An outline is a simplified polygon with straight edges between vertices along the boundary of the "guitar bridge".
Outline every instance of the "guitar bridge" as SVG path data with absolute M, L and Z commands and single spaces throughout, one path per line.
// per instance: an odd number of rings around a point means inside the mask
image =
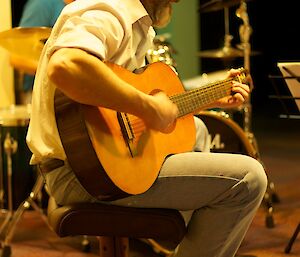
M 127 114 L 125 113 L 123 113 L 117 112 L 117 116 L 120 126 L 122 134 L 130 153 L 131 157 L 135 157 L 137 154 L 137 150 L 134 143 L 135 137 L 133 130 L 131 125 Z

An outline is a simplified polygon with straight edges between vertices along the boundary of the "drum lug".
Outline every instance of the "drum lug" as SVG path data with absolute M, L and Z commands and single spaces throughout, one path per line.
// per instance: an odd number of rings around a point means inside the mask
M 4 142 L 4 149 L 6 153 L 6 154 L 10 155 L 16 153 L 18 147 L 18 143 L 12 136 L 11 138 L 9 131 L 6 135 Z

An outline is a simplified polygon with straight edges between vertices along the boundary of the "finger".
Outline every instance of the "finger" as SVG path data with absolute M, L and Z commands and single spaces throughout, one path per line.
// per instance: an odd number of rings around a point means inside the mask
M 249 94 L 245 91 L 240 88 L 236 88 L 238 89 L 233 91 L 233 96 L 235 97 L 237 95 L 241 95 L 243 97 L 243 101 L 249 98 Z
M 240 74 L 240 71 L 237 69 L 230 69 L 228 72 L 228 77 L 234 77 Z
M 234 99 L 232 100 L 236 103 L 239 102 L 240 103 L 244 102 L 246 98 L 241 94 L 239 93 L 235 93 L 232 98 Z
M 238 92 L 242 93 L 249 94 L 249 90 L 247 88 L 239 86 L 233 86 L 231 90 L 232 90 L 233 93 Z
M 249 85 L 245 84 L 235 81 L 232 82 L 233 87 L 241 87 L 242 88 L 249 93 L 250 93 L 250 89 Z
M 232 87 L 232 95 L 234 95 L 235 93 L 239 93 L 244 97 L 242 98 L 246 99 L 248 98 L 250 93 L 249 88 L 250 87 L 245 86 L 242 84 L 235 86 Z

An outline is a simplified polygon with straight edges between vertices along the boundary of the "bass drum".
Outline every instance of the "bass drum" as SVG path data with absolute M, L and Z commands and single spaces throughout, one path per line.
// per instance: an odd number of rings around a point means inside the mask
M 230 153 L 245 154 L 257 159 L 258 155 L 257 151 L 254 147 L 249 138 L 240 126 L 230 118 L 228 114 L 224 112 L 212 111 L 202 111 L 197 115 L 200 119 L 204 121 L 208 129 L 209 133 L 210 146 L 211 152 L 226 153 Z

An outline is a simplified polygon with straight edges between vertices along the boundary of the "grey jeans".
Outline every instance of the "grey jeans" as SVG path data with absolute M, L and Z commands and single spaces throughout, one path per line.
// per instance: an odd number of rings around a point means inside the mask
M 248 156 L 235 154 L 226 154 L 203 152 L 189 152 L 170 156 L 165 161 L 157 179 L 151 188 L 143 194 L 131 196 L 110 203 L 123 206 L 144 207 L 173 208 L 182 211 L 186 219 L 188 229 L 185 237 L 176 250 L 175 257 L 233 257 L 241 243 L 262 200 L 267 186 L 267 179 L 262 165 L 256 160 Z M 46 175 L 46 182 L 49 192 L 59 204 L 67 204 L 73 202 L 96 202 L 97 200 L 90 196 L 79 183 L 68 164 L 51 172 Z M 189 213 L 190 217 L 185 216 Z

